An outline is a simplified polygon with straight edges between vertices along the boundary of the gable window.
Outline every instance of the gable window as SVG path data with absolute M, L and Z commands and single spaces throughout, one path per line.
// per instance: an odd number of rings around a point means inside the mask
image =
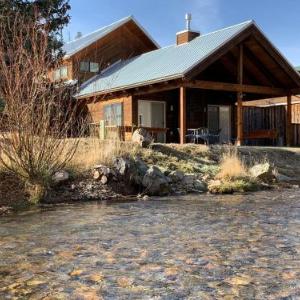
M 57 81 L 64 79 L 67 79 L 68 77 L 68 68 L 67 66 L 63 66 L 59 68 L 54 71 L 54 80 Z
M 105 125 L 108 126 L 122 126 L 123 122 L 123 107 L 122 103 L 117 103 L 113 104 L 107 105 L 104 107 L 104 113 Z
M 85 72 L 98 73 L 99 71 L 99 63 L 83 61 L 84 62 L 80 62 L 80 70 L 81 72 Z
M 91 62 L 90 65 L 90 72 L 94 73 L 98 73 L 99 71 L 99 65 L 100 64 L 96 63 Z
M 89 62 L 80 62 L 80 71 L 85 72 L 89 72 Z

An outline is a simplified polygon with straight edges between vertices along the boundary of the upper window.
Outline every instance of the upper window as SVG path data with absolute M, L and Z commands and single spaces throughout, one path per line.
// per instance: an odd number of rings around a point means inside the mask
M 80 71 L 85 72 L 98 73 L 99 71 L 99 63 L 89 62 L 80 62 Z
M 64 79 L 67 79 L 68 75 L 68 68 L 67 66 L 63 66 L 59 68 L 54 71 L 54 80 L 57 81 Z
M 105 123 L 107 126 L 122 126 L 123 122 L 123 107 L 122 103 L 114 103 L 116 104 L 107 105 L 104 107 L 104 111 Z

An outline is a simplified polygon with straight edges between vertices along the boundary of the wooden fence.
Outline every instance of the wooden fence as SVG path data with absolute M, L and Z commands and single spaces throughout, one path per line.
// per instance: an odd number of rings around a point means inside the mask
M 247 145 L 274 145 L 281 146 L 285 145 L 286 141 L 286 106 L 282 106 L 260 107 L 243 107 L 244 117 L 244 131 L 246 135 L 247 135 L 254 131 L 261 130 L 276 130 L 279 137 L 275 140 L 266 139 L 254 140 L 245 141 Z M 300 146 L 300 108 L 299 104 L 295 104 L 292 108 L 293 135 L 294 146 Z

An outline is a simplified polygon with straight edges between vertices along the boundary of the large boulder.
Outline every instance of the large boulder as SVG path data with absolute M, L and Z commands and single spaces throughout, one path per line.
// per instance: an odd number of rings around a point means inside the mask
M 183 179 L 185 175 L 182 171 L 178 170 L 174 170 L 176 171 L 173 171 L 168 175 L 170 179 L 171 179 L 173 183 L 181 182 Z
M 130 167 L 130 161 L 122 157 L 117 157 L 114 159 L 113 166 L 118 175 L 125 176 L 127 173 Z
M 132 142 L 139 144 L 141 147 L 145 148 L 149 146 L 153 141 L 153 139 L 149 132 L 145 129 L 143 128 L 139 128 L 135 130 L 132 136 Z
M 130 180 L 136 184 L 137 185 L 142 185 L 143 179 L 149 169 L 147 165 L 144 161 L 139 158 L 137 158 L 131 163 L 130 170 Z
M 261 181 L 264 182 L 268 183 L 274 181 L 276 178 L 274 174 L 275 173 L 274 170 L 268 162 L 267 163 L 254 165 L 249 171 L 252 177 Z
M 161 196 L 169 194 L 170 191 L 169 180 L 161 171 L 160 169 L 155 166 L 151 166 L 147 171 L 143 179 L 142 184 L 146 190 L 146 193 L 150 193 L 148 194 L 153 195 Z

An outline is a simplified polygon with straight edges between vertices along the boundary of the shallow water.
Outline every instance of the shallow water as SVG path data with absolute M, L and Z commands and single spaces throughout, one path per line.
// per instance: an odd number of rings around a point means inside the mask
M 262 192 L 248 195 L 218 196 L 209 196 L 205 195 L 145 202 L 108 204 L 94 203 L 61 206 L 28 212 L 0 219 L 0 299 L 300 299 L 300 197 L 299 190 L 288 190 L 281 192 Z

